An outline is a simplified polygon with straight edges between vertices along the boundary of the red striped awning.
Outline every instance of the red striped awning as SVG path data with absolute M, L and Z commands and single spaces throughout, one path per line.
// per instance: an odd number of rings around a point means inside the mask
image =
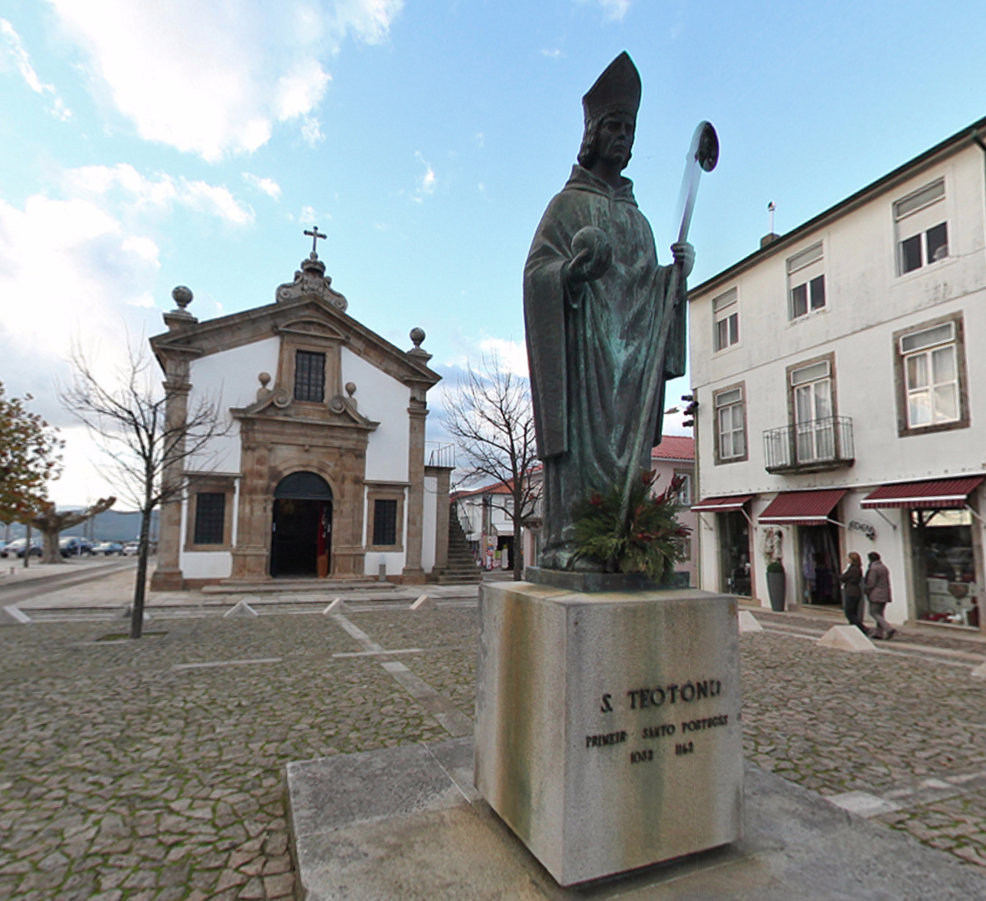
M 750 494 L 737 496 L 727 497 L 712 497 L 706 498 L 697 503 L 692 505 L 691 510 L 699 512 L 727 512 L 739 510 L 750 500 L 756 495 Z
M 848 489 L 827 489 L 825 490 L 782 492 L 773 500 L 758 518 L 758 523 L 762 525 L 820 525 L 826 523 L 831 512 L 846 493 Z
M 963 478 L 945 479 L 887 485 L 877 488 L 861 501 L 862 508 L 964 508 L 967 502 L 968 495 L 983 482 L 986 476 L 973 476 Z

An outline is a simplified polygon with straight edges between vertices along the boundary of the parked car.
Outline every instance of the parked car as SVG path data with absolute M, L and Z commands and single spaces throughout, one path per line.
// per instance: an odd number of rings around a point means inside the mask
M 11 542 L 0 552 L 0 556 L 5 557 L 14 557 L 23 558 L 25 554 L 25 550 L 27 543 L 26 538 L 19 538 Z M 40 542 L 32 539 L 29 552 L 30 556 L 36 556 L 40 557 L 42 554 L 42 548 Z
M 92 554 L 93 545 L 89 540 L 78 536 L 62 536 L 59 540 L 59 549 L 62 557 L 81 556 L 88 556 Z
M 117 555 L 122 555 L 123 551 L 123 546 L 118 542 L 104 541 L 93 546 L 92 551 L 93 555 L 102 555 L 106 556 Z
M 128 541 L 123 544 L 123 555 L 128 556 L 133 555 L 137 555 L 139 550 L 139 541 Z

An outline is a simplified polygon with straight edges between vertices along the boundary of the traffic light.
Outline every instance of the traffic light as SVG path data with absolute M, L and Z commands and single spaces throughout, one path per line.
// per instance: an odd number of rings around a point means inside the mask
M 682 423 L 686 427 L 694 427 L 695 423 L 695 417 L 698 403 L 693 394 L 686 394 L 681 396 L 681 400 L 687 403 L 683 411 L 684 418 Z

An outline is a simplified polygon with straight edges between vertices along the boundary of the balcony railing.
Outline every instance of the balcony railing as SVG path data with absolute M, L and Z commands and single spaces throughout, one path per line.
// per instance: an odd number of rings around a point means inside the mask
M 828 417 L 764 431 L 765 468 L 772 473 L 808 472 L 828 470 L 852 466 L 854 462 L 854 446 L 852 420 L 848 417 Z

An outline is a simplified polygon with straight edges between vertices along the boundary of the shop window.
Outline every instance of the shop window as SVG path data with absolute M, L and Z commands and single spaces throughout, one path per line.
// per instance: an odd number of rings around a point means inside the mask
M 914 509 L 908 512 L 914 568 L 914 595 L 916 616 L 920 621 L 978 628 L 980 623 L 980 604 L 982 588 L 977 579 L 973 547 L 973 519 L 969 509 L 957 510 Z
M 953 317 L 928 326 L 895 334 L 897 375 L 900 386 L 900 434 L 912 434 L 968 426 L 964 349 L 962 338 L 962 321 L 960 317 Z
M 787 262 L 789 306 L 789 319 L 793 321 L 825 308 L 826 304 L 823 245 L 819 242 L 789 258 Z
M 297 350 L 295 362 L 294 396 L 297 401 L 306 401 L 323 402 L 325 394 L 326 353 Z
M 716 422 L 716 463 L 734 462 L 747 459 L 746 423 L 745 418 L 744 387 L 740 385 L 714 393 L 714 403 Z
M 944 178 L 932 183 L 895 202 L 893 206 L 896 232 L 898 274 L 903 275 L 949 257 L 948 232 L 945 205 L 945 189 Z
M 713 299 L 714 330 L 714 346 L 716 353 L 739 343 L 739 315 L 736 289 L 735 288 Z

